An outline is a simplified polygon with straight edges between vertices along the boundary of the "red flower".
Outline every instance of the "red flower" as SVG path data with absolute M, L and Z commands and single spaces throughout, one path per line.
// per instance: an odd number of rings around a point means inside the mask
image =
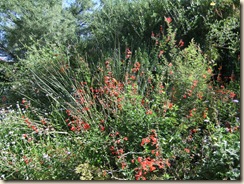
M 230 92 L 229 97 L 231 98 L 233 98 L 237 95 L 233 92 Z
M 71 115 L 71 111 L 67 109 L 66 112 L 69 117 Z
M 148 109 L 150 110 L 147 110 L 146 114 L 149 115 L 151 115 L 153 113 L 152 110 Z
M 152 166 L 151 165 L 150 170 L 151 172 L 157 169 L 155 168 L 157 167 Z
M 173 103 L 169 103 L 169 108 L 171 109 L 173 107 Z
M 150 143 L 150 139 L 148 138 L 143 138 L 141 144 L 142 147 L 145 143 Z
M 161 56 L 161 55 L 165 54 L 164 53 L 163 49 L 162 51 L 161 49 L 158 55 L 159 59 Z
M 124 162 L 120 164 L 122 164 L 122 169 L 123 169 L 128 165 Z
M 140 63 L 138 62 L 137 61 L 134 65 L 135 68 L 140 68 Z
M 123 154 L 124 152 L 124 150 L 122 148 L 118 150 L 118 153 Z
M 171 165 L 168 159 L 166 159 L 166 164 L 169 168 Z
M 103 131 L 105 130 L 105 127 L 104 126 L 100 126 L 100 130 Z
M 110 62 L 109 61 L 105 61 L 105 64 L 106 66 L 110 64 Z
M 132 72 L 134 72 L 134 73 L 138 71 L 139 71 L 140 67 L 140 63 L 138 62 L 137 61 L 134 65 L 134 69 L 133 67 Z
M 185 46 L 184 45 L 184 41 L 183 43 L 182 38 L 179 42 L 179 47 Z
M 150 137 L 152 141 L 152 145 L 156 145 L 157 141 L 157 138 L 154 137 L 154 135 L 151 135 Z
M 131 58 L 129 57 L 133 54 L 132 53 L 128 47 L 126 50 L 126 59 Z
M 44 119 L 42 119 L 41 122 L 44 126 L 46 123 Z
M 183 149 L 188 153 L 190 153 L 190 150 L 187 148 Z
M 73 125 L 70 130 L 73 131 L 77 130 L 76 129 Z
M 166 19 L 165 17 L 165 21 L 169 23 L 173 22 L 172 21 L 172 18 L 171 17 L 167 17 Z
M 139 170 L 137 174 L 135 175 L 135 179 L 138 180 L 142 177 L 142 170 Z
M 137 161 L 140 163 L 142 162 L 142 157 L 138 157 Z
M 148 161 L 144 160 L 146 161 L 142 161 L 141 164 L 143 170 L 146 171 L 148 170 L 147 165 L 148 167 Z
M 23 98 L 21 103 L 24 104 L 27 102 L 27 101 Z
M 128 47 L 126 50 L 126 53 L 129 55 L 133 54 L 132 53 Z
M 135 80 L 136 78 L 133 74 L 130 78 L 131 80 Z
M 84 129 L 86 130 L 90 129 L 90 125 L 87 123 L 86 122 L 83 126 Z
M 159 156 L 159 151 L 156 151 L 155 156 Z
M 163 169 L 164 167 L 164 163 L 161 161 L 157 161 L 156 163 L 160 169 Z

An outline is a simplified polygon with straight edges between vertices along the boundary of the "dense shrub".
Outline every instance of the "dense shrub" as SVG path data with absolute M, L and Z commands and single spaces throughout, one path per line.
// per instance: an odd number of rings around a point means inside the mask
M 22 80 L 14 90 L 19 92 L 23 98 L 17 102 L 16 106 L 4 107 L 1 112 L 1 137 L 0 148 L 3 159 L 0 166 L 3 179 L 45 180 L 59 179 L 104 180 L 214 180 L 240 180 L 240 87 L 238 78 L 231 73 L 223 74 L 223 68 L 212 61 L 220 58 L 209 57 L 208 52 L 203 52 L 200 45 L 193 39 L 185 41 L 179 31 L 176 20 L 168 16 L 162 17 L 164 22 L 156 21 L 157 28 L 151 30 L 144 43 L 140 40 L 131 48 L 125 40 L 119 49 L 110 50 L 110 44 L 117 39 L 113 37 L 113 30 L 106 30 L 97 35 L 102 37 L 98 46 L 107 42 L 108 50 L 104 50 L 104 55 L 97 55 L 100 60 L 92 62 L 89 59 L 80 54 L 80 46 L 74 45 L 70 46 L 50 42 L 45 45 L 38 43 L 34 44 L 29 48 L 25 59 L 21 59 L 17 65 L 22 67 L 17 74 Z M 218 38 L 218 44 L 230 43 L 224 34 L 218 35 L 217 28 L 231 27 L 235 30 L 237 20 L 231 19 L 228 23 L 222 25 L 222 20 L 218 20 L 219 26 L 211 26 L 211 34 L 209 38 L 209 43 Z M 129 1 L 124 7 L 120 6 L 113 8 L 106 4 L 101 15 L 105 16 L 108 10 L 114 10 L 120 17 L 129 10 Z M 149 4 L 138 4 L 138 13 L 145 9 L 150 13 Z M 230 47 L 235 47 L 239 40 L 234 40 Z M 126 36 L 124 32 L 118 32 L 118 36 Z M 139 35 L 143 35 L 147 29 L 141 31 Z M 117 16 L 109 18 L 117 21 Z M 141 21 L 138 29 L 143 28 Z M 114 25 L 109 21 L 112 27 L 120 24 Z M 233 56 L 238 52 L 237 48 Z

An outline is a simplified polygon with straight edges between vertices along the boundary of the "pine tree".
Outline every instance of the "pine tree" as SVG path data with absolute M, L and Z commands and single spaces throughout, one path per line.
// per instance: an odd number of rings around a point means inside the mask
M 77 15 L 75 15 L 75 9 L 80 9 L 77 13 L 81 14 L 88 6 L 82 6 L 82 9 L 80 4 L 74 3 L 72 4 L 72 8 L 65 8 L 63 0 L 25 0 L 21 1 L 13 0 L 9 0 L 7 1 L 0 1 L 0 11 L 1 17 L 0 22 L 0 29 L 2 33 L 2 37 L 0 45 L 3 48 L 9 53 L 10 53 L 16 58 L 23 58 L 26 52 L 26 48 L 30 47 L 33 43 L 38 42 L 44 45 L 46 42 L 50 42 L 62 44 L 69 42 L 77 38 L 77 34 L 75 33 L 82 34 L 78 31 L 81 25 L 81 20 L 77 21 Z

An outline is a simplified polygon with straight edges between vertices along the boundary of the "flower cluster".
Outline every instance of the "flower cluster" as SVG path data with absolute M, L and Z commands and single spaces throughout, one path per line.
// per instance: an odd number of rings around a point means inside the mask
M 142 139 L 141 144 L 142 147 L 149 146 L 151 147 L 151 153 L 152 157 L 140 157 L 140 156 L 135 159 L 132 159 L 131 162 L 134 163 L 135 161 L 136 160 L 139 165 L 139 166 L 134 169 L 136 173 L 135 175 L 135 179 L 138 180 L 142 179 L 143 180 L 147 180 L 146 175 L 150 174 L 150 172 L 155 172 L 156 170 L 165 169 L 166 165 L 168 167 L 170 167 L 170 164 L 168 159 L 163 159 L 162 156 L 160 149 L 158 138 L 156 131 L 157 130 L 152 129 L 150 135 L 147 137 Z

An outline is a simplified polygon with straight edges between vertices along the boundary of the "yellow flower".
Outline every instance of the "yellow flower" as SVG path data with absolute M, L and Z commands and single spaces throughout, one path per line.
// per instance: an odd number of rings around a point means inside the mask
M 217 4 L 215 2 L 211 2 L 210 4 L 211 6 L 215 6 Z

